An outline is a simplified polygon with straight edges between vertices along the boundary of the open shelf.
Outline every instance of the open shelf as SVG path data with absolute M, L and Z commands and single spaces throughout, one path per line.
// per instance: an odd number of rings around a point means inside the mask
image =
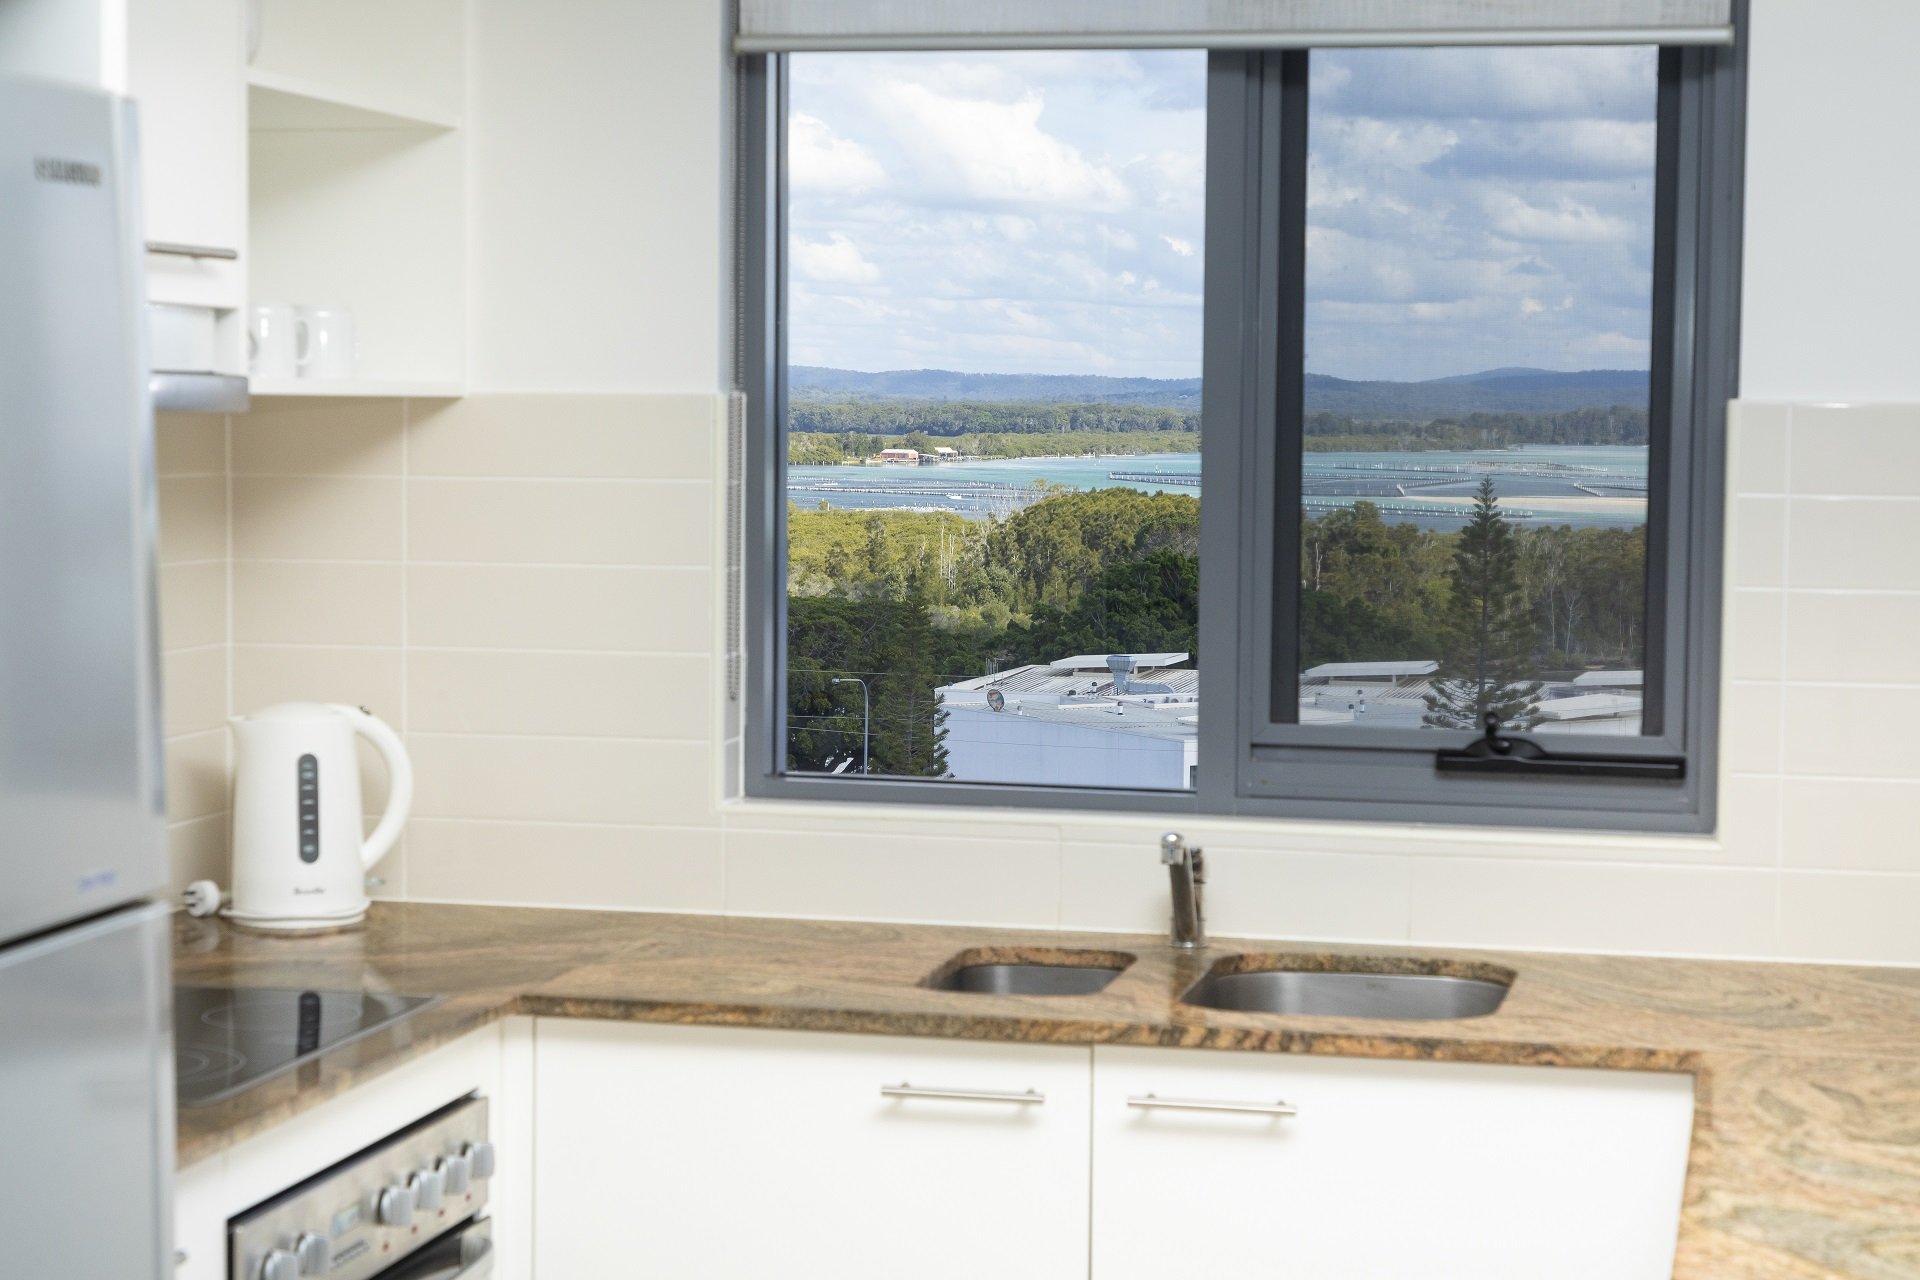
M 450 130 L 460 127 L 460 119 L 386 95 L 348 90 L 276 71 L 255 67 L 248 70 L 248 100 L 249 128 L 258 131 L 321 129 L 392 129 L 415 128 Z
M 249 393 L 256 397 L 349 397 L 372 398 L 459 398 L 465 394 L 465 388 L 460 383 L 428 380 L 320 379 L 255 379 L 249 381 Z

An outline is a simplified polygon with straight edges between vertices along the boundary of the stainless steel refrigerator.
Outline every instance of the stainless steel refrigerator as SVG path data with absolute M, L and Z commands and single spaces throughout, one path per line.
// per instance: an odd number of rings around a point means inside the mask
M 0 1274 L 36 1280 L 156 1280 L 171 1273 L 172 1060 L 168 1012 L 168 957 L 162 760 L 159 735 L 152 428 L 143 332 L 144 294 L 133 108 L 126 101 L 79 89 L 0 77 Z

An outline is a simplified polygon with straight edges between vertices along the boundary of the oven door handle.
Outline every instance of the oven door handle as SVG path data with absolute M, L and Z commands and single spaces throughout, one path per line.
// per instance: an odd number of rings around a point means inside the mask
M 494 1258 L 491 1240 L 491 1218 L 475 1218 L 380 1274 L 374 1280 L 481 1280 L 492 1275 Z

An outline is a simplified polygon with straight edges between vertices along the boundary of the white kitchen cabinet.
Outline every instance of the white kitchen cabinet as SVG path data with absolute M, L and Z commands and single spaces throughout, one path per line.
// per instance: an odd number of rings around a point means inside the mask
M 216 250 L 237 255 L 231 258 L 155 252 L 148 256 L 149 294 L 153 300 L 210 307 L 235 313 L 223 327 L 225 363 L 236 373 L 244 325 L 236 313 L 246 305 L 247 175 L 247 101 L 242 0 L 128 0 L 128 90 L 139 104 L 145 236 L 149 243 Z
M 1671 1275 L 1692 1118 L 1692 1077 L 1685 1075 L 1102 1046 L 1094 1050 L 1092 1276 L 1097 1280 L 1165 1280 L 1169 1276 L 1297 1277 L 1301 1280 L 1539 1280 L 1654 1280 Z M 1146 1108 L 1130 1103 L 1148 1097 L 1294 1107 L 1295 1115 Z
M 705 1280 L 761 1280 L 775 1276 L 834 1276 L 837 1280 L 1060 1279 L 1086 1276 L 1089 1050 L 1075 1047 L 540 1019 L 536 1020 L 536 1275 L 551 1278 L 603 1275 L 698 1276 Z M 883 1096 L 883 1086 L 1040 1095 L 1044 1102 Z

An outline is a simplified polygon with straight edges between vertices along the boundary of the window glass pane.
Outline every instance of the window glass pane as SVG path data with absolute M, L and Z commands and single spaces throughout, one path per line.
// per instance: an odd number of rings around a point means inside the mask
M 1310 68 L 1298 720 L 1309 725 L 1474 728 L 1493 710 L 1512 728 L 1639 735 L 1645 654 L 1649 380 L 1658 58 L 1654 48 L 1316 50 Z
M 1198 728 L 1197 613 L 1205 54 L 1189 51 L 959 54 L 800 54 L 789 58 L 785 480 L 787 499 L 785 768 L 790 774 L 906 776 L 964 782 L 1172 789 L 1192 786 Z

